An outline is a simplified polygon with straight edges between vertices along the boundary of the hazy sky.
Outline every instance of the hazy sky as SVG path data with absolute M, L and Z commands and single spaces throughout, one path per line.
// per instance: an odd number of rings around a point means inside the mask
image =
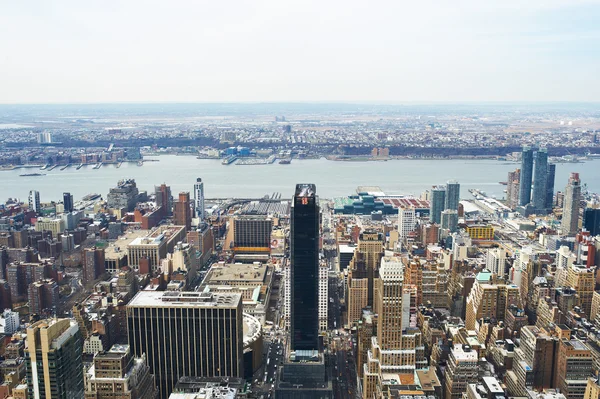
M 153 102 L 340 101 L 400 102 L 441 101 L 600 101 L 600 1 L 556 0 L 435 0 L 345 1 L 330 0 L 166 1 L 136 0 L 122 1 L 0 0 L 0 103 Z

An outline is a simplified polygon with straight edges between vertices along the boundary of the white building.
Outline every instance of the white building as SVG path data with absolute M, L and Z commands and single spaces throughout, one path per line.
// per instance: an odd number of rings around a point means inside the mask
M 204 189 L 204 185 L 201 178 L 197 178 L 197 180 L 194 186 L 194 205 L 196 213 L 196 217 L 200 219 L 200 221 L 204 220 L 205 216 L 205 204 Z
M 320 331 L 326 331 L 328 327 L 328 274 L 329 270 L 328 266 L 326 262 L 321 262 L 319 269 L 319 327 Z
M 0 334 L 11 335 L 17 331 L 20 325 L 19 318 L 19 312 L 14 312 L 10 309 L 5 309 L 3 313 L 0 316 Z
M 398 228 L 399 238 L 401 242 L 407 237 L 409 233 L 415 230 L 416 224 L 416 217 L 414 208 L 399 208 L 398 219 Z
M 284 289 L 284 316 L 285 328 L 290 329 L 291 298 L 291 281 L 290 283 L 291 278 L 290 271 L 291 273 L 290 261 L 286 261 L 283 267 Z
M 35 190 L 31 190 L 29 193 L 28 201 L 28 205 L 29 209 L 37 213 L 41 212 L 40 194 L 39 192 Z
M 503 278 L 505 275 L 505 271 L 506 251 L 502 248 L 492 248 L 487 251 L 486 264 L 486 268 L 499 277 Z

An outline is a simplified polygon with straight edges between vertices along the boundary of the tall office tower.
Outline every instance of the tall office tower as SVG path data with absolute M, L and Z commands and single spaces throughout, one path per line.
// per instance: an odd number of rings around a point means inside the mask
M 93 247 L 83 249 L 82 259 L 83 263 L 82 267 L 83 271 L 82 278 L 83 285 L 91 283 L 102 276 L 105 272 L 105 252 L 104 248 Z
M 175 225 L 185 226 L 188 232 L 191 228 L 191 217 L 192 219 L 190 204 L 190 196 L 189 192 L 180 192 L 178 201 L 175 202 L 174 207 L 174 221 L 173 219 Z
M 563 204 L 563 213 L 561 225 L 561 231 L 563 235 L 574 236 L 578 231 L 578 227 L 580 206 L 581 190 L 581 183 L 579 177 L 579 173 L 571 173 L 568 183 L 565 189 Z
M 431 223 L 441 224 L 441 214 L 444 209 L 445 205 L 446 191 L 445 187 L 441 186 L 434 186 L 431 191 L 430 212 L 430 219 Z
M 64 213 L 66 213 L 73 212 L 74 208 L 74 204 L 73 195 L 67 192 L 63 192 L 63 197 Z
M 518 206 L 519 195 L 520 179 L 520 169 L 516 169 L 516 170 L 508 173 L 507 184 L 507 194 L 506 198 L 507 204 L 512 210 Z
M 522 154 L 522 159 L 520 176 L 519 203 L 520 206 L 525 206 L 531 202 L 531 191 L 533 175 L 533 150 L 529 147 L 525 146 L 527 147 L 523 147 Z
M 586 315 L 588 320 L 591 313 L 592 300 L 595 286 L 595 267 L 589 268 L 585 265 L 579 265 L 571 264 L 567 270 L 567 276 L 566 287 L 570 287 L 576 290 L 582 312 Z
M 547 189 L 546 208 L 551 211 L 553 207 L 554 203 L 554 190 L 555 182 L 556 164 L 548 164 L 548 171 L 546 187 Z
M 204 188 L 204 184 L 201 178 L 197 178 L 196 182 L 194 185 L 194 205 L 195 209 L 196 217 L 200 219 L 200 221 L 204 220 L 205 216 L 205 205 Z
M 546 148 L 540 148 L 535 154 L 534 181 L 532 203 L 536 213 L 546 213 L 547 192 L 548 174 L 548 154 Z
M 46 314 L 51 315 L 56 314 L 57 307 L 59 303 L 59 288 L 57 283 L 52 279 L 44 279 L 30 283 L 28 291 L 29 309 L 30 313 L 39 315 Z
M 398 228 L 399 238 L 401 242 L 407 237 L 409 233 L 413 232 L 416 228 L 417 223 L 416 220 L 415 209 L 411 207 L 409 208 L 404 208 L 400 207 L 398 210 Z
M 451 209 L 445 209 L 441 214 L 441 230 L 447 230 L 450 234 L 456 231 L 458 227 L 458 211 Z
M 381 393 L 384 383 L 395 374 L 395 379 L 400 381 L 399 374 L 412 376 L 416 369 L 426 367 L 427 362 L 424 356 L 424 348 L 420 331 L 412 328 L 407 323 L 410 311 L 411 294 L 404 289 L 404 267 L 400 258 L 394 257 L 384 257 L 379 268 L 379 277 L 376 281 L 377 306 L 379 310 L 377 320 L 377 335 L 371 339 L 371 348 L 367 353 L 367 364 L 362 365 L 363 369 L 363 398 L 381 397 Z
M 38 191 L 32 189 L 29 193 L 28 202 L 28 206 L 29 210 L 34 211 L 38 215 L 41 211 L 40 195 Z
M 163 211 L 163 215 L 168 216 L 172 216 L 173 204 L 173 198 L 171 192 L 171 188 L 164 183 L 159 186 L 155 186 L 155 200 L 158 207 L 162 207 Z
M 126 307 L 129 343 L 134 356 L 141 357 L 146 354 L 151 373 L 156 376 L 160 399 L 167 399 L 180 377 L 243 377 L 243 333 L 242 302 L 240 294 L 219 294 L 171 291 L 162 292 L 152 291 L 140 291 L 129 303 Z
M 27 375 L 28 397 L 36 399 L 49 398 L 84 398 L 83 364 L 82 360 L 83 340 L 76 321 L 68 319 L 50 319 L 36 322 L 27 328 L 27 348 L 26 353 Z
M 113 345 L 109 351 L 98 353 L 93 360 L 93 364 L 85 373 L 85 399 L 112 399 L 116 398 L 131 399 L 153 399 L 157 397 L 154 377 L 150 372 L 145 355 L 136 359 L 131 353 L 129 345 Z
M 506 274 L 505 271 L 506 255 L 506 251 L 502 248 L 498 247 L 498 248 L 487 249 L 486 265 L 486 269 L 487 269 L 499 277 L 504 278 Z
M 233 236 L 234 252 L 269 252 L 271 244 L 271 236 L 273 225 L 273 219 L 269 217 L 260 215 L 241 215 L 233 218 Z
M 505 380 L 510 396 L 527 396 L 527 389 L 537 391 L 553 387 L 553 378 L 555 363 L 555 351 L 556 339 L 537 327 L 532 325 L 521 327 L 520 334 L 520 346 L 514 349 L 514 354 L 513 369 L 507 371 Z
M 306 350 L 318 350 L 318 333 L 319 329 L 318 310 L 319 240 L 319 210 L 318 198 L 315 184 L 297 184 L 292 202 L 291 215 L 291 252 L 290 256 L 291 266 L 290 273 L 291 285 L 290 289 L 291 313 L 291 351 Z
M 565 395 L 567 399 L 583 399 L 588 378 L 593 374 L 593 359 L 592 352 L 586 344 L 577 338 L 571 337 L 571 332 L 565 325 L 559 325 L 556 328 L 561 330 L 559 334 L 558 351 L 555 370 L 555 386 Z
M 473 384 L 478 382 L 478 356 L 477 351 L 473 350 L 469 345 L 454 344 L 450 352 L 445 371 L 445 399 L 461 399 L 466 391 L 468 384 Z
M 452 180 L 447 182 L 446 186 L 445 201 L 445 209 L 449 209 L 458 211 L 460 196 L 460 185 L 456 180 Z
M 480 272 L 476 277 L 475 282 L 466 302 L 466 308 L 465 327 L 470 330 L 474 330 L 476 321 L 482 318 L 494 318 L 500 321 L 504 321 L 508 307 L 513 304 L 522 309 L 521 305 L 519 288 L 515 285 L 495 284 L 491 284 L 489 280 L 491 276 L 489 272 Z
M 384 254 L 384 237 L 382 233 L 377 231 L 367 230 L 359 235 L 358 245 L 349 266 L 348 281 L 348 315 L 347 319 L 350 326 L 361 318 L 363 309 L 367 307 L 374 308 L 374 280 L 377 275 L 380 261 Z
M 328 282 L 329 268 L 327 262 L 321 262 L 319 268 L 319 331 L 326 331 L 328 327 L 328 302 L 329 304 L 328 290 L 329 286 Z
M 584 212 L 584 219 L 583 223 L 584 227 L 590 234 L 592 236 L 600 235 L 600 208 L 595 209 L 593 208 L 587 208 Z

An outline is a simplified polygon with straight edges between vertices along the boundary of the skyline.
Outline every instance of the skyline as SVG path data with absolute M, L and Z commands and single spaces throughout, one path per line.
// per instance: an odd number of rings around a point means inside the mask
M 251 3 L 203 4 L 181 1 L 165 6 L 157 2 L 130 2 L 118 4 L 63 2 L 59 5 L 36 2 L 35 12 L 17 3 L 5 3 L 0 18 L 0 34 L 13 39 L 0 44 L 0 76 L 4 77 L 1 104 L 160 103 L 284 103 L 288 102 L 349 103 L 396 103 L 599 102 L 600 84 L 593 73 L 600 68 L 600 31 L 594 22 L 600 14 L 600 1 L 577 1 L 487 2 L 483 4 L 470 0 L 448 4 L 439 4 L 429 1 L 416 4 L 379 3 L 375 5 L 342 2 L 285 4 L 269 1 Z

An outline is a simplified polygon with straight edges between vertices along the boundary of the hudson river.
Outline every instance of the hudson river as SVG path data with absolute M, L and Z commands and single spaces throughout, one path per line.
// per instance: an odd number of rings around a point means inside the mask
M 521 164 L 490 160 L 392 160 L 385 162 L 351 162 L 329 161 L 324 159 L 294 160 L 288 165 L 275 164 L 246 166 L 232 164 L 223 166 L 219 160 L 197 159 L 192 156 L 165 155 L 146 158 L 159 160 L 156 162 L 145 162 L 143 166 L 138 166 L 134 163 L 123 163 L 119 169 L 114 165 L 106 165 L 99 169 L 86 166 L 78 170 L 73 166 L 63 171 L 58 167 L 49 172 L 34 168 L 0 171 L 0 201 L 4 201 L 9 197 L 17 197 L 26 202 L 30 190 L 39 190 L 41 202 L 62 201 L 62 192 L 67 191 L 73 194 L 76 200 L 89 193 L 99 193 L 105 198 L 110 187 L 114 187 L 119 179 L 132 178 L 136 180 L 139 189 L 153 192 L 153 186 L 165 183 L 171 187 L 174 198 L 181 191 L 193 191 L 193 185 L 197 177 L 201 177 L 205 183 L 205 194 L 207 198 L 224 197 L 259 197 L 279 191 L 283 198 L 291 198 L 295 184 L 301 182 L 316 183 L 319 196 L 328 198 L 354 194 L 358 185 L 378 186 L 388 194 L 412 194 L 416 195 L 436 184 L 444 184 L 447 180 L 456 179 L 461 185 L 461 198 L 470 197 L 468 189 L 477 188 L 500 199 L 504 197 L 505 186 L 498 183 L 506 180 L 508 172 L 517 168 Z M 579 172 L 583 183 L 593 192 L 600 192 L 600 158 L 581 163 L 557 163 L 555 191 L 563 191 L 570 172 Z M 47 173 L 37 177 L 19 177 L 20 173 Z

